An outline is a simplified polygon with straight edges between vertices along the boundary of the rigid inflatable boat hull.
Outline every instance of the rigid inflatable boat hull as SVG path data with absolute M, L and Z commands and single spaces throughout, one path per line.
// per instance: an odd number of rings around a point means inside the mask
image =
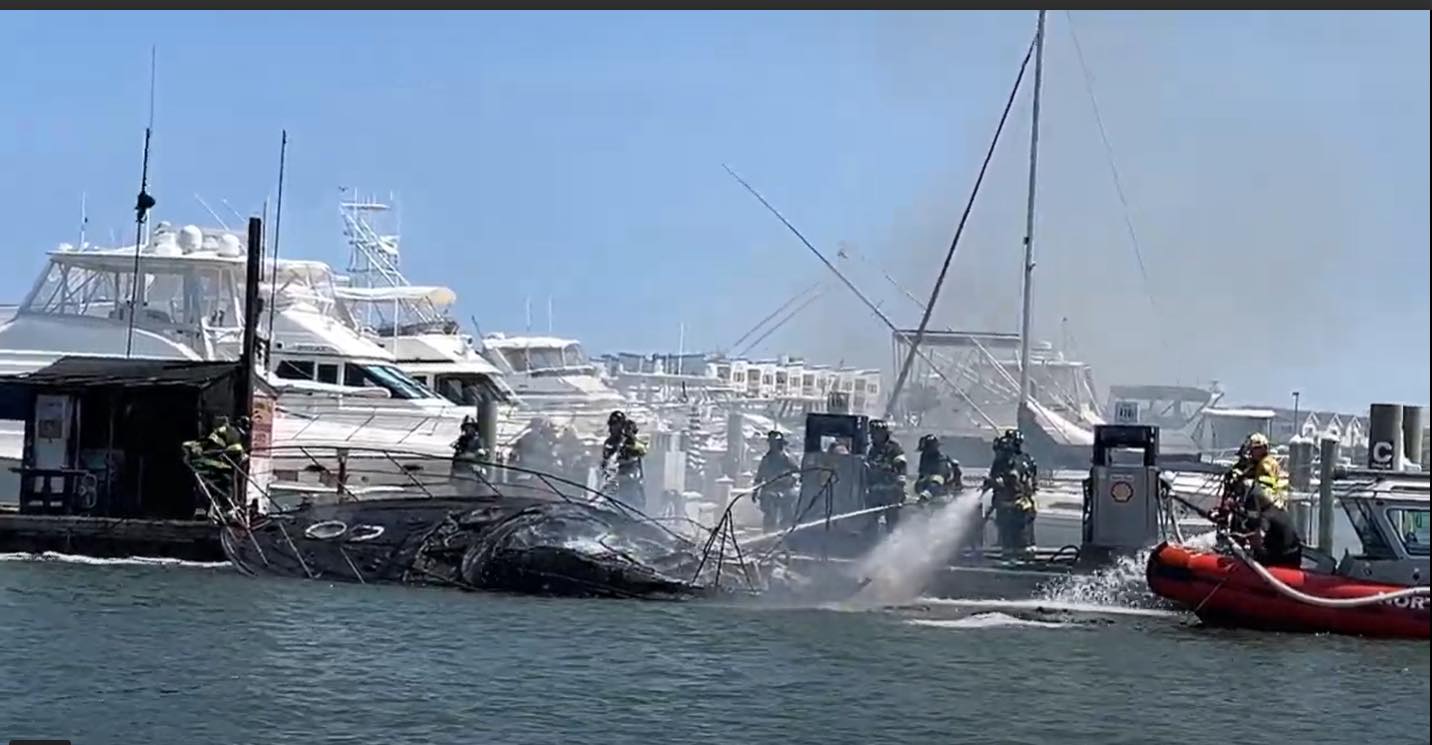
M 1163 543 L 1152 552 L 1147 567 L 1147 580 L 1151 591 L 1194 612 L 1205 624 L 1277 631 L 1348 634 L 1372 637 L 1426 639 L 1432 636 L 1432 600 L 1425 596 L 1403 597 L 1357 607 L 1321 607 L 1285 596 L 1236 557 Z M 1307 595 L 1332 599 L 1361 598 L 1393 592 L 1407 588 L 1299 569 L 1269 567 L 1269 572 L 1283 583 Z

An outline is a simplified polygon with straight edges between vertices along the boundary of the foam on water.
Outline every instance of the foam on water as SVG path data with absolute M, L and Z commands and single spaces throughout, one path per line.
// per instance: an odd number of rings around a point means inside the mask
M 891 605 L 907 602 L 916 598 L 939 568 L 955 550 L 959 543 L 980 515 L 980 493 L 966 491 L 929 514 L 922 511 L 904 511 L 895 531 L 886 536 L 858 565 L 859 576 L 869 580 L 852 601 L 857 604 Z
M 970 609 L 1059 612 L 1099 615 L 1147 617 L 1180 617 L 1181 614 L 1170 610 L 1040 599 L 1009 600 L 930 598 L 919 598 L 915 604 L 927 607 L 933 606 Z
M 910 625 L 951 629 L 971 630 L 980 629 L 1022 627 L 1047 628 L 1062 628 L 1077 625 L 1071 623 L 1023 619 L 997 612 L 977 614 L 959 619 L 946 620 L 932 619 L 910 619 L 905 622 Z
M 46 551 L 38 554 L 21 552 L 0 553 L 0 562 L 26 561 L 33 562 L 53 562 L 101 566 L 168 566 L 213 569 L 230 568 L 229 562 L 199 562 L 157 557 L 104 558 L 67 554 L 51 551 Z

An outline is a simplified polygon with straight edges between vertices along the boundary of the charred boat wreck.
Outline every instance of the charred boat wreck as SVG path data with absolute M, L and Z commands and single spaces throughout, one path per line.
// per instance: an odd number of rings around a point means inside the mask
M 387 451 L 342 448 L 326 453 L 312 447 L 289 447 L 254 453 L 247 463 L 235 464 L 234 473 L 246 475 L 247 509 L 229 509 L 223 481 L 198 468 L 195 473 L 220 524 L 221 545 L 228 559 L 244 573 L 335 582 L 401 584 L 555 596 L 672 599 L 755 594 L 769 587 L 770 577 L 784 574 L 743 558 L 727 520 L 704 538 L 685 535 L 600 492 L 551 475 L 510 466 Z M 277 468 L 267 486 L 249 475 L 264 471 L 255 462 L 292 464 L 308 461 L 301 469 Z

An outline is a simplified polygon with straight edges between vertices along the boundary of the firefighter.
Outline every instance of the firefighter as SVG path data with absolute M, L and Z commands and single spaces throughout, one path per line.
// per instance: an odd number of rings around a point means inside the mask
M 221 509 L 225 511 L 233 508 L 234 502 L 234 469 L 244 466 L 246 458 L 241 434 L 230 422 L 227 416 L 216 417 L 214 428 L 203 438 L 182 443 L 187 463 L 201 478 L 217 499 Z
M 1262 486 L 1277 507 L 1281 509 L 1285 507 L 1288 484 L 1276 459 L 1271 455 L 1268 438 L 1260 432 L 1253 432 L 1245 441 L 1239 462 L 1235 467 L 1240 479 L 1252 481 Z
M 768 533 L 788 525 L 794 518 L 793 512 L 797 501 L 798 490 L 796 473 L 800 466 L 786 451 L 786 441 L 784 435 L 778 431 L 772 430 L 767 434 L 768 450 L 759 462 L 755 477 L 756 483 L 762 485 L 753 495 L 763 514 L 763 529 Z
M 1034 496 L 1037 489 L 1037 466 L 1032 458 L 1023 451 L 1023 436 L 1016 430 L 1008 430 L 994 441 L 994 462 L 982 488 L 992 491 L 992 507 L 1001 549 L 1007 557 L 1027 554 L 1033 547 L 1033 524 L 1036 514 Z
M 1249 483 L 1242 501 L 1240 519 L 1242 531 L 1234 534 L 1246 542 L 1255 561 L 1266 566 L 1276 567 L 1297 568 L 1301 567 L 1302 551 L 1302 542 L 1291 517 L 1278 502 L 1274 491 L 1262 483 L 1256 481 Z
M 452 443 L 453 453 L 451 468 L 451 477 L 472 479 L 478 467 L 488 456 L 482 447 L 477 423 L 472 417 L 466 416 L 462 423 L 459 437 Z
M 627 418 L 623 411 L 618 410 L 612 412 L 607 419 L 608 435 L 603 443 L 601 455 L 601 466 L 604 472 L 609 473 L 613 467 L 612 463 L 621 447 L 624 441 L 624 434 Z
M 511 463 L 529 471 L 547 474 L 557 470 L 556 435 L 549 421 L 541 417 L 534 417 L 529 424 L 528 430 L 514 443 Z
M 920 454 L 915 485 L 915 491 L 918 499 L 922 502 L 943 498 L 962 490 L 962 472 L 958 463 L 941 453 L 939 440 L 934 434 L 927 434 L 920 439 L 918 446 Z
M 866 507 L 888 506 L 883 513 L 886 532 L 893 532 L 898 522 L 898 508 L 904 502 L 908 463 L 901 446 L 892 439 L 888 423 L 882 420 L 872 420 L 870 424 L 871 446 L 865 460 L 867 486 Z
M 586 486 L 588 483 L 589 451 L 572 426 L 565 426 L 558 438 L 555 447 L 558 462 L 565 478 L 576 484 Z
M 646 447 L 638 438 L 638 425 L 618 412 L 614 412 L 613 419 L 609 419 L 609 436 L 603 448 L 604 462 L 604 471 L 610 474 L 605 485 L 605 490 L 610 490 L 619 502 L 642 511 L 645 506 L 643 459 L 646 453 Z M 615 419 L 620 414 L 621 419 Z

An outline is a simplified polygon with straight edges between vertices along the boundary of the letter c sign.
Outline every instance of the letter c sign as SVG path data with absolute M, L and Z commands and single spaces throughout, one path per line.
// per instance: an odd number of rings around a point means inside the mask
M 1391 442 L 1385 441 L 1378 441 L 1372 445 L 1371 453 L 1373 464 L 1380 466 L 1391 466 L 1393 463 L 1393 446 Z

